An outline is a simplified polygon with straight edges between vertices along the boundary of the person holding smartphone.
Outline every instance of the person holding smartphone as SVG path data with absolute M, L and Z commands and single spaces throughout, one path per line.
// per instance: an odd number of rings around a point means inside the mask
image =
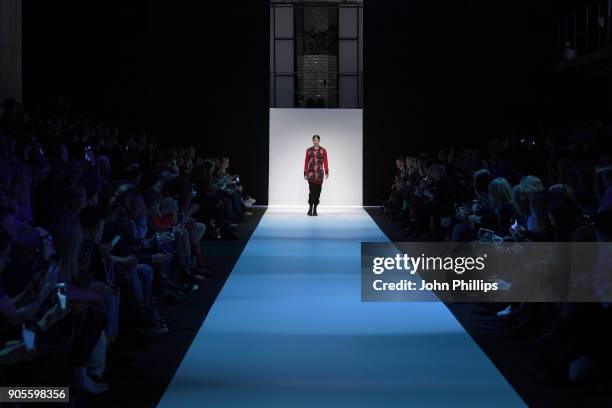
M 203 237 L 207 228 L 205 224 L 198 222 L 187 214 L 178 211 L 178 207 L 175 200 L 171 198 L 167 198 L 162 201 L 158 199 L 152 202 L 149 209 L 149 225 L 152 231 L 158 234 L 160 242 L 165 248 L 172 248 L 176 253 L 178 262 L 182 269 L 189 279 L 202 280 L 199 273 L 211 274 L 207 268 L 208 264 L 204 260 L 203 256 L 200 249 L 200 241 Z M 195 264 L 190 265 L 192 257 L 195 257 Z
M 471 205 L 460 205 L 456 206 L 455 218 L 457 222 L 454 227 L 451 236 L 451 242 L 469 242 L 474 241 L 477 237 L 477 227 L 480 223 L 480 216 L 489 212 L 491 205 L 488 193 L 489 185 L 492 179 L 491 173 L 486 169 L 481 169 L 473 173 L 472 183 L 473 191 L 475 197 Z
M 0 349 L 0 365 L 17 363 L 30 360 L 36 356 L 37 350 L 38 335 L 47 330 L 61 319 L 66 316 L 67 311 L 61 310 L 57 304 L 46 310 L 38 322 L 34 319 L 41 314 L 41 310 L 55 290 L 58 273 L 58 265 L 51 264 L 45 275 L 35 275 L 24 290 L 11 298 L 4 289 L 4 283 L 3 272 L 6 265 L 9 261 L 9 255 L 11 247 L 11 241 L 10 237 L 4 228 L 0 225 L 0 324 L 6 328 L 12 328 L 21 331 L 19 340 L 4 341 L 4 347 Z
M 146 207 L 142 196 L 136 190 L 129 190 L 120 195 L 118 200 L 119 206 L 105 219 L 102 242 L 111 242 L 118 234 L 120 238 L 110 252 L 110 258 L 116 267 L 117 281 L 123 284 L 122 292 L 130 295 L 130 312 L 132 324 L 142 332 L 157 334 L 168 332 L 168 327 L 160 318 L 156 319 L 152 309 L 152 299 L 153 265 L 163 265 L 170 261 L 169 256 L 163 253 L 153 253 L 142 246 L 146 239 L 142 237 L 140 229 L 135 227 L 140 221 L 144 213 L 144 223 L 147 228 Z

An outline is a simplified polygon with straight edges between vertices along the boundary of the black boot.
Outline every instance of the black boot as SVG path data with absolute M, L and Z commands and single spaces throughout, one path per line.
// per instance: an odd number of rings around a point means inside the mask
M 311 202 L 309 205 L 309 209 L 307 214 L 308 216 L 312 216 L 313 214 L 313 205 Z
M 317 208 L 318 204 L 315 204 L 313 210 L 312 214 L 313 216 L 317 216 L 318 215 L 317 212 Z

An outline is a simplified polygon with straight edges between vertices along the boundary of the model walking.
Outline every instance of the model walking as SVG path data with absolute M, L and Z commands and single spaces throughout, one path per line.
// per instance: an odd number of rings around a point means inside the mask
M 320 144 L 320 135 L 313 135 L 312 139 L 313 145 L 306 150 L 306 155 L 304 165 L 304 178 L 308 181 L 309 187 L 309 209 L 307 214 L 310 216 L 317 216 L 317 208 L 319 201 L 324 177 L 328 179 L 329 175 L 328 160 L 327 152 Z

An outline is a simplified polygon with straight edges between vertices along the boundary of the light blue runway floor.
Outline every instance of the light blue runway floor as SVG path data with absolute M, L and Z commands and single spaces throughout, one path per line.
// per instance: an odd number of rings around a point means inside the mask
M 321 208 L 319 217 L 307 217 L 303 208 L 269 208 L 251 238 L 188 351 L 160 403 L 160 407 L 395 407 L 486 407 L 525 406 L 520 398 L 442 303 L 361 303 L 360 298 L 360 241 L 388 242 L 387 239 L 363 208 Z

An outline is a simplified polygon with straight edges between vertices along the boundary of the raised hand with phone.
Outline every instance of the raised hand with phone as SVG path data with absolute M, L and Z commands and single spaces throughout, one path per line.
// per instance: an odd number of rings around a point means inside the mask
M 509 232 L 511 236 L 514 241 L 520 241 L 524 240 L 526 231 L 526 228 L 518 224 L 518 220 L 514 219 L 509 229 Z

